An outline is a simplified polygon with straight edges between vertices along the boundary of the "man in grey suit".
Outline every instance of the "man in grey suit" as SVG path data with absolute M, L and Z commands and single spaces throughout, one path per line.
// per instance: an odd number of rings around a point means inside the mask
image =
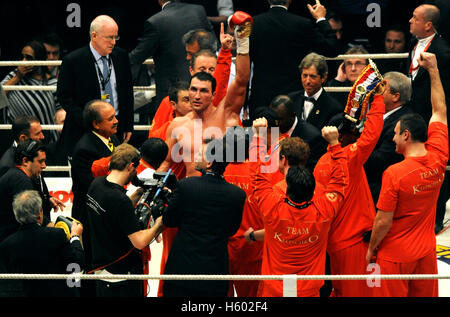
M 142 35 L 137 46 L 129 55 L 133 74 L 137 74 L 144 60 L 153 57 L 155 65 L 155 74 L 156 90 L 155 105 L 159 105 L 162 99 L 168 95 L 168 90 L 170 83 L 180 80 L 188 81 L 190 77 L 188 69 L 189 65 L 186 59 L 186 53 L 185 46 L 182 39 L 184 34 L 193 29 L 204 29 L 210 32 L 213 32 L 212 24 L 208 21 L 204 6 L 182 3 L 177 1 L 157 0 L 163 9 L 145 21 L 143 37 Z

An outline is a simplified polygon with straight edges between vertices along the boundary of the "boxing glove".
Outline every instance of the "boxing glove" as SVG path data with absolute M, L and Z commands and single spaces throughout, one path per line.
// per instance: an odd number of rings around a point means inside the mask
M 248 14 L 242 11 L 237 11 L 228 18 L 228 23 L 231 29 L 234 29 L 235 36 L 237 49 L 237 54 L 248 54 L 249 50 L 249 37 L 251 33 L 253 18 Z

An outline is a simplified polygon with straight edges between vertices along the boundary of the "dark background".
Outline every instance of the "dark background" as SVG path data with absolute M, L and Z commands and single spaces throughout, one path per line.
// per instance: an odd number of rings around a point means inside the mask
M 64 41 L 64 51 L 68 52 L 87 44 L 89 40 L 88 28 L 91 20 L 99 14 L 107 14 L 113 17 L 119 25 L 120 41 L 117 45 L 130 51 L 136 46 L 138 37 L 142 35 L 144 21 L 161 9 L 156 0 L 139 1 L 135 0 L 89 0 L 68 1 L 60 0 L 47 1 L 23 0 L 14 0 L 10 1 L 2 0 L 0 4 L 0 36 L 1 60 L 17 60 L 22 46 L 26 42 L 39 34 L 52 31 L 58 33 Z M 411 0 L 321 0 L 328 10 L 333 10 L 341 14 L 344 22 L 344 35 L 346 40 L 350 41 L 356 38 L 368 38 L 375 51 L 381 47 L 385 29 L 389 25 L 393 23 L 401 23 L 407 25 L 415 7 L 425 1 Z M 253 16 L 268 10 L 267 0 L 234 0 L 234 9 L 246 11 Z M 381 28 L 367 28 L 366 20 L 369 13 L 365 11 L 369 3 L 378 3 L 381 7 Z M 65 10 L 70 3 L 78 3 L 81 8 L 81 28 L 68 28 L 66 20 L 70 13 Z M 307 3 L 314 4 L 315 0 L 293 0 L 289 11 L 307 17 L 311 17 L 306 7 Z M 8 67 L 0 67 L 1 76 L 6 73 Z

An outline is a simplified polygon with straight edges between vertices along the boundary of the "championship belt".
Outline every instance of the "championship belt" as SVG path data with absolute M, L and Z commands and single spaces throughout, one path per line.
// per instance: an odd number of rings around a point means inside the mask
M 345 115 L 345 118 L 356 124 L 358 128 L 362 127 L 366 118 L 369 106 L 369 98 L 376 90 L 378 86 L 382 83 L 383 79 L 374 62 L 369 58 L 369 64 L 365 67 L 360 75 L 353 85 L 348 97 L 347 103 L 344 111 Z

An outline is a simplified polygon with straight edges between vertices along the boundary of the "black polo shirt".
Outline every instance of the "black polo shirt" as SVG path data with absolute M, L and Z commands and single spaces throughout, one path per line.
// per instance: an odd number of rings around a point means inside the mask
M 0 179 L 0 242 L 4 240 L 8 236 L 18 230 L 19 224 L 16 220 L 13 211 L 12 205 L 14 196 L 25 190 L 36 190 L 35 186 L 32 181 L 23 171 L 16 167 L 11 167 Z
M 136 268 L 142 268 L 142 260 L 139 251 L 135 249 L 127 236 L 141 230 L 137 218 L 134 213 L 133 205 L 124 188 L 117 184 L 109 182 L 105 177 L 97 177 L 92 183 L 89 188 L 86 200 L 92 249 L 92 260 L 94 269 L 107 265 L 105 269 L 114 274 L 125 274 L 132 271 Z M 108 265 L 126 255 L 131 249 L 134 249 L 128 256 L 111 265 Z

